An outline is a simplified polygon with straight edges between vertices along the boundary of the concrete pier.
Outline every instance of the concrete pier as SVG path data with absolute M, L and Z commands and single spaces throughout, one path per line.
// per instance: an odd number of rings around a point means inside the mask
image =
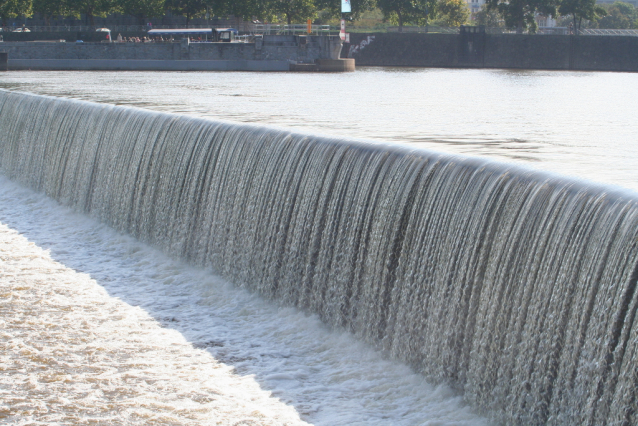
M 318 71 L 331 72 L 340 72 L 355 71 L 355 60 L 351 58 L 346 59 L 319 59 L 315 62 L 317 62 Z

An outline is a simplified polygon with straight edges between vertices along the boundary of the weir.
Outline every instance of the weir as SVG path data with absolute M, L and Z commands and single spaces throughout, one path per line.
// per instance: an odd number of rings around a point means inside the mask
M 268 297 L 318 314 L 327 324 L 346 328 L 396 358 L 405 361 L 432 380 L 453 383 L 479 409 L 504 424 L 581 424 L 636 425 L 638 382 L 638 198 L 636 194 L 511 165 L 396 146 L 312 136 L 286 131 L 0 90 L 0 171 L 9 177 L 194 264 L 211 268 L 231 281 Z

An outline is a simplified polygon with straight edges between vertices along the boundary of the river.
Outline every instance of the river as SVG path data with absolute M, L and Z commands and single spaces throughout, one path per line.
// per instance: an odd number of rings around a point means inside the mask
M 638 190 L 638 158 L 636 104 L 638 97 L 638 73 L 569 72 L 557 71 L 390 68 L 368 67 L 349 74 L 284 73 L 128 72 L 12 72 L 5 74 L 0 82 L 0 88 L 158 110 L 211 118 L 289 128 L 316 133 L 397 143 L 408 143 L 436 150 L 525 163 L 537 168 Z
M 2 416 L 42 424 L 53 422 L 74 423 L 86 417 L 117 422 L 231 424 L 244 420 L 259 424 L 308 423 L 327 425 L 374 424 L 487 424 L 446 385 L 433 386 L 401 364 L 393 362 L 345 332 L 324 328 L 316 317 L 264 301 L 232 286 L 209 272 L 188 266 L 3 178 L 0 196 L 0 221 L 9 228 L 2 230 L 5 251 L 13 255 L 2 272 L 18 279 L 3 281 L 5 294 L 12 295 L 3 307 L 5 365 L 12 366 L 2 374 Z M 394 143 L 407 143 L 434 150 L 489 157 L 634 190 L 638 190 L 635 103 L 638 79 L 635 74 L 531 71 L 364 68 L 349 74 L 238 73 L 38 72 L 13 72 L 3 75 L 0 88 L 158 110 L 166 112 L 295 129 L 299 131 Z M 92 338 L 84 339 L 77 323 L 82 322 Z M 222 379 L 214 376 L 216 364 L 225 369 Z M 18 278 L 31 269 L 42 276 Z M 46 290 L 37 287 L 42 280 L 49 284 Z M 30 321 L 9 321 L 16 316 Z

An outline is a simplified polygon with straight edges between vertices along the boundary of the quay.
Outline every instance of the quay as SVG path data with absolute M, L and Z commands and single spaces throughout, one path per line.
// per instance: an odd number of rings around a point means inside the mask
M 178 41 L 138 43 L 122 42 L 67 42 L 63 40 L 42 42 L 33 41 L 9 42 L 0 43 L 0 53 L 7 53 L 6 70 L 113 70 L 198 71 L 325 71 L 329 72 L 354 71 L 354 59 L 340 59 L 342 41 L 336 36 L 264 35 L 255 37 L 249 42 L 193 42 L 186 38 Z

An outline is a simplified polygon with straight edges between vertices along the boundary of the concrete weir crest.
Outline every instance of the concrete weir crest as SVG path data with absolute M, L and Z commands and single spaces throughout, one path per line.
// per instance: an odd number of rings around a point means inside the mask
M 313 313 L 330 326 L 344 329 L 409 365 L 435 383 L 445 382 L 463 391 L 465 399 L 500 425 L 638 425 L 638 196 L 632 192 L 487 159 L 449 155 L 410 147 L 326 137 L 278 129 L 189 117 L 118 106 L 0 91 L 0 173 L 187 263 L 214 271 L 229 281 L 279 303 Z

